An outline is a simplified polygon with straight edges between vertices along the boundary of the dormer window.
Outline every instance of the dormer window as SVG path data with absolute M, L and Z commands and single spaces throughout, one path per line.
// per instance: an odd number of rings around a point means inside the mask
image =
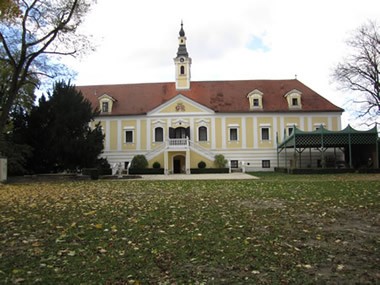
M 256 89 L 255 89 L 248 94 L 247 97 L 249 100 L 250 110 L 259 110 L 263 109 L 263 104 L 262 100 L 263 94 L 260 90 Z
M 104 94 L 99 97 L 98 98 L 99 102 L 100 110 L 102 114 L 112 113 L 113 104 L 116 100 L 112 97 L 106 94 Z
M 301 98 L 302 93 L 298 90 L 295 89 L 285 94 L 284 98 L 285 97 L 287 100 L 289 109 L 302 109 Z

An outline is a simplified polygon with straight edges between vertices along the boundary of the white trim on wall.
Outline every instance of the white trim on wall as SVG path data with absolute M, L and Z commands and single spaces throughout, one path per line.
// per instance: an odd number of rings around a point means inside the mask
M 221 120 L 221 124 L 222 140 L 222 149 L 226 149 L 227 144 L 226 131 L 226 121 L 225 117 L 222 117 Z
M 150 118 L 147 118 L 146 123 L 146 149 L 147 151 L 151 150 L 151 145 L 152 141 L 151 136 L 151 130 L 153 129 L 154 132 L 154 126 L 152 129 L 151 120 Z
M 245 149 L 247 148 L 246 143 L 247 143 L 246 134 L 246 117 L 242 117 L 241 124 L 242 124 L 241 129 L 242 137 L 241 135 L 242 144 L 242 148 Z
M 216 138 L 215 123 L 215 119 L 213 116 L 211 119 L 211 148 L 214 149 L 216 148 Z
M 260 135 L 258 132 L 257 123 L 257 119 L 256 115 L 253 119 L 253 148 L 256 149 L 258 148 L 258 139 Z
M 106 121 L 105 122 L 105 126 L 106 130 L 105 135 L 105 150 L 109 151 L 110 149 L 110 121 L 108 120 Z
M 137 119 L 136 122 L 136 150 L 141 150 L 141 119 Z
M 118 119 L 117 122 L 117 150 L 120 151 L 122 150 L 122 123 L 120 119 Z
M 276 143 L 273 143 L 273 148 L 277 148 L 276 141 L 275 141 L 276 139 L 276 133 L 278 133 L 278 118 L 279 117 L 275 116 L 273 118 L 273 124 L 272 137 L 272 141 L 273 141 Z

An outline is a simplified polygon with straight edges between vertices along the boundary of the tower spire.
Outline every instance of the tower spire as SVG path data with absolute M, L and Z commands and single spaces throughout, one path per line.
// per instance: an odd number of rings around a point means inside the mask
M 185 33 L 183 27 L 183 22 L 181 19 L 181 28 L 179 32 L 179 45 L 177 53 L 177 57 L 184 56 L 188 57 L 188 54 L 186 46 L 186 40 Z
M 190 89 L 190 80 L 191 74 L 190 70 L 191 64 L 191 59 L 187 51 L 186 44 L 186 39 L 185 32 L 183 28 L 183 22 L 181 19 L 181 28 L 180 28 L 178 40 L 179 40 L 179 44 L 176 58 L 174 58 L 175 67 L 176 73 L 176 89 Z
M 185 33 L 183 29 L 183 20 L 181 20 L 181 28 L 179 33 L 180 37 L 184 37 L 185 35 Z

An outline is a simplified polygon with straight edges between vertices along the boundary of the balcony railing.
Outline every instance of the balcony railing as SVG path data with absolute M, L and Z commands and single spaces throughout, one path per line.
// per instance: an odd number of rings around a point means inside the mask
M 177 138 L 175 139 L 168 139 L 167 143 L 167 147 L 170 148 L 188 148 L 189 144 L 189 139 L 187 138 Z

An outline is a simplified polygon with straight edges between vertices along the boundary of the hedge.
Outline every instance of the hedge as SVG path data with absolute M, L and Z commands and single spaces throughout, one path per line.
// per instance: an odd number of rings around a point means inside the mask
M 134 168 L 130 168 L 129 170 L 129 174 L 164 174 L 164 169 L 162 168 L 157 168 L 159 169 L 153 168 L 146 168 L 142 169 Z
M 99 169 L 95 168 L 83 168 L 82 171 L 82 175 L 86 175 L 91 176 L 91 173 L 95 170 L 97 170 L 98 171 L 98 175 L 112 175 L 112 169 L 110 168 L 103 168 Z
M 222 173 L 229 173 L 229 168 L 202 168 L 204 169 L 196 168 L 191 168 L 190 170 L 191 174 L 205 174 Z

